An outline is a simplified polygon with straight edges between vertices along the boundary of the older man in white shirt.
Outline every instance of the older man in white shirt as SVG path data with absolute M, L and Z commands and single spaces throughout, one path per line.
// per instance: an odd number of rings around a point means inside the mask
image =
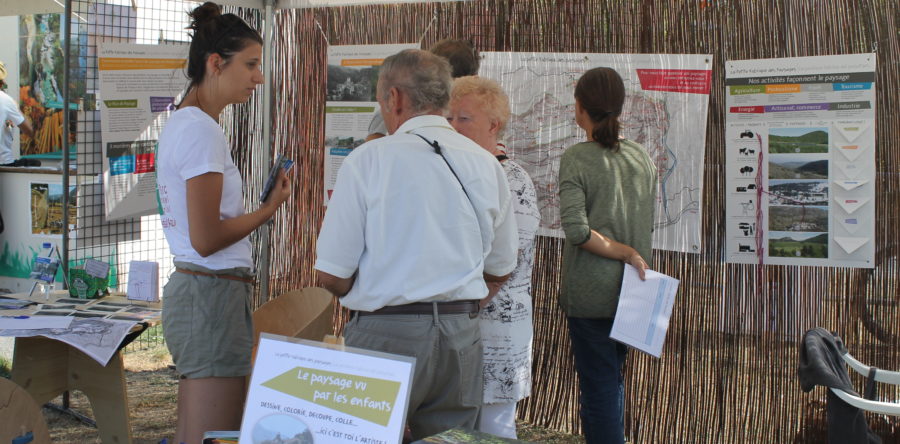
M 347 345 L 416 357 L 416 367 L 407 420 L 415 440 L 455 427 L 474 428 L 481 402 L 482 381 L 482 355 L 478 317 L 479 301 L 488 295 L 488 283 L 504 282 L 516 266 L 517 235 L 510 194 L 502 166 L 477 144 L 456 132 L 443 116 L 451 86 L 450 66 L 444 59 L 422 50 L 407 50 L 385 59 L 378 81 L 378 98 L 384 120 L 392 135 L 366 143 L 353 151 L 342 164 L 318 240 L 316 268 L 322 285 L 341 297 L 341 304 L 354 312 L 344 331 Z

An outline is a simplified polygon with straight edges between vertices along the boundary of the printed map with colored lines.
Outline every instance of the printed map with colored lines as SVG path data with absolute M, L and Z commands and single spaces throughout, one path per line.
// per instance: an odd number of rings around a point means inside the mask
M 696 253 L 700 251 L 701 199 L 709 84 L 709 55 L 605 54 L 484 52 L 479 75 L 497 80 L 510 97 L 511 115 L 503 138 L 511 158 L 528 170 L 536 187 L 542 219 L 539 235 L 563 237 L 560 225 L 557 183 L 560 156 L 567 147 L 586 140 L 584 132 L 574 122 L 574 86 L 583 71 L 598 66 L 613 67 L 623 78 L 626 89 L 626 102 L 622 113 L 623 136 L 643 145 L 658 167 L 659 187 L 653 248 Z M 697 86 L 699 75 L 706 75 L 706 87 Z M 690 74 L 673 81 L 669 72 Z

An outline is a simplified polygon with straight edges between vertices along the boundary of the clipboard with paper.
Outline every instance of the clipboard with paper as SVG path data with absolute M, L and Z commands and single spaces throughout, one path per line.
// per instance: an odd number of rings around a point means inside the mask
M 610 335 L 612 339 L 656 357 L 660 357 L 667 332 L 671 314 L 679 284 L 678 280 L 661 273 L 649 269 L 645 271 L 645 280 L 641 280 L 636 269 L 626 263 L 624 273 L 617 311 Z

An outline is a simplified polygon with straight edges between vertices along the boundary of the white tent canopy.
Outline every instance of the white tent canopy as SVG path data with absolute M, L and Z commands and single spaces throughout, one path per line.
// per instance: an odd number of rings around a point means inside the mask
M 64 0 L 5 0 L 0 3 L 0 16 L 12 16 L 32 14 L 55 13 L 64 13 Z

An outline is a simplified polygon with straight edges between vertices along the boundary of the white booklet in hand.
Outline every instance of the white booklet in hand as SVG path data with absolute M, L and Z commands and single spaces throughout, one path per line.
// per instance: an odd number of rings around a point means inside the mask
M 656 357 L 660 357 L 679 283 L 676 279 L 649 269 L 645 271 L 646 280 L 640 280 L 637 269 L 625 263 L 622 285 L 617 311 L 610 335 L 611 338 L 624 344 L 640 350 Z

